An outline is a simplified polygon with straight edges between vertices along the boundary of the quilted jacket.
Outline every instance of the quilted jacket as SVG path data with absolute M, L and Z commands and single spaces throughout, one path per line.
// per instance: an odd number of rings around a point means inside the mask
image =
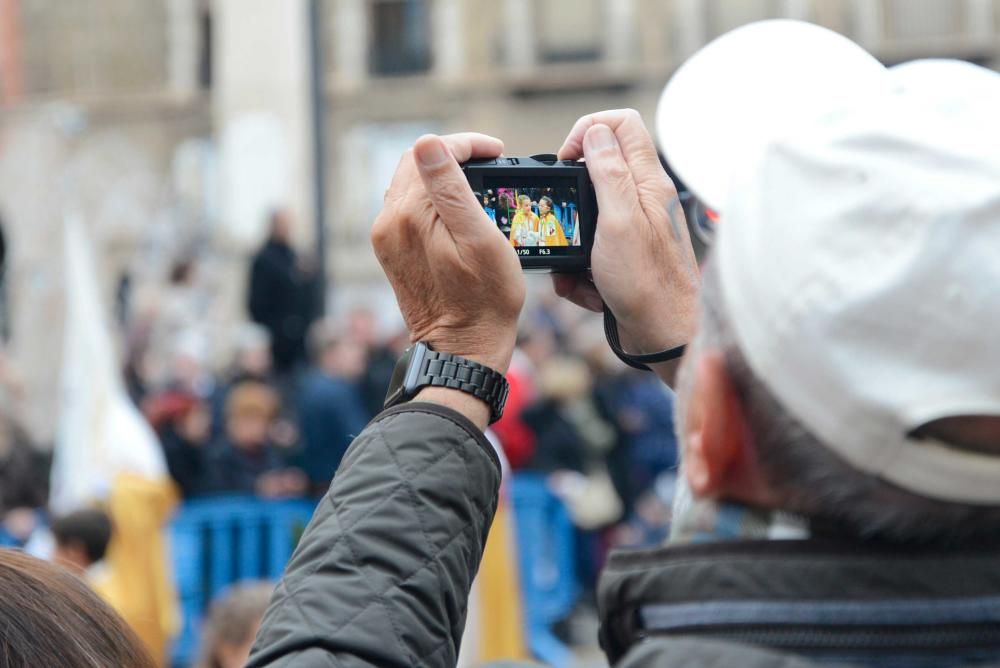
M 467 600 L 497 504 L 501 472 L 496 453 L 481 432 L 460 414 L 435 404 L 411 403 L 383 412 L 356 438 L 295 551 L 270 603 L 248 665 L 277 667 L 354 666 L 402 667 L 455 665 L 465 621 Z

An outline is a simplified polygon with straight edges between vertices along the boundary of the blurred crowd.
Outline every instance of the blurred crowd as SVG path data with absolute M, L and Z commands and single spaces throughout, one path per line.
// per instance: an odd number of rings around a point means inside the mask
M 269 237 L 247 266 L 245 321 L 232 329 L 231 354 L 220 364 L 210 353 L 213 343 L 204 324 L 210 317 L 211 300 L 198 276 L 201 267 L 195 255 L 176 260 L 155 309 L 135 308 L 125 295 L 121 319 L 125 376 L 129 394 L 158 435 L 171 477 L 183 499 L 245 493 L 271 499 L 318 498 L 325 492 L 354 436 L 379 412 L 397 359 L 408 344 L 408 335 L 400 326 L 386 332 L 375 311 L 357 307 L 336 318 L 320 316 L 316 275 L 309 261 L 293 249 L 288 216 L 280 211 L 272 215 Z M 492 427 L 495 439 L 505 454 L 510 470 L 545 474 L 553 490 L 565 501 L 578 531 L 577 571 L 583 591 L 591 592 L 605 555 L 612 546 L 660 543 L 667 533 L 677 454 L 672 425 L 672 395 L 655 377 L 626 368 L 608 350 L 598 317 L 555 299 L 547 278 L 537 277 L 509 375 L 511 390 L 505 417 Z M 49 457 L 11 424 L 0 440 L 0 544 L 25 546 L 39 554 L 49 553 L 87 573 L 100 562 L 108 540 L 94 516 L 50 517 L 46 511 Z M 44 535 L 49 546 L 30 545 Z
M 161 438 L 171 474 L 186 497 L 241 493 L 271 498 L 319 496 L 326 490 L 350 442 L 380 410 L 396 361 L 408 343 L 406 331 L 381 332 L 375 312 L 358 307 L 339 319 L 317 317 L 313 278 L 290 244 L 288 219 L 279 211 L 271 220 L 271 236 L 253 259 L 248 276 L 247 322 L 240 328 L 232 360 L 216 373 L 181 345 L 166 372 L 154 379 L 132 370 L 132 394 Z M 549 474 L 554 489 L 565 499 L 580 530 L 599 534 L 597 554 L 605 544 L 640 544 L 660 540 L 665 528 L 665 515 L 676 458 L 670 392 L 652 375 L 629 370 L 610 354 L 597 321 L 555 299 L 547 285 L 538 284 L 535 302 L 523 322 L 518 348 L 509 375 L 511 390 L 505 417 L 492 428 L 512 471 L 527 470 Z M 141 354 L 131 354 L 136 368 L 147 368 Z M 142 329 L 153 334 L 164 325 L 145 323 Z

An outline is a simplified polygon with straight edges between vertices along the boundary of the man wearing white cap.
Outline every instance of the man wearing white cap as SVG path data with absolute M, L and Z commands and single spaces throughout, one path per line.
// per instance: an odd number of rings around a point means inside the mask
M 701 287 L 676 191 L 660 166 L 650 137 L 635 111 L 602 112 L 579 120 L 559 153 L 562 159 L 586 158 L 601 210 L 592 260 L 593 280 L 556 276 L 556 292 L 590 309 L 612 309 L 626 350 L 644 354 L 689 345 L 678 379 L 678 427 L 684 462 L 671 546 L 611 556 L 599 590 L 602 644 L 613 666 L 952 666 L 1000 664 L 1000 348 L 994 342 L 1000 322 L 1000 76 L 965 63 L 932 60 L 886 69 L 852 42 L 803 22 L 774 21 L 747 26 L 715 40 L 680 68 L 664 92 L 657 116 L 658 137 L 674 171 L 719 218 L 716 244 Z M 357 438 L 326 500 L 303 539 L 262 627 L 251 665 L 285 665 L 331 655 L 352 665 L 453 665 L 471 571 L 476 570 L 498 482 L 480 431 L 491 417 L 487 404 L 461 391 L 434 386 L 380 416 Z M 509 363 L 524 291 L 515 255 L 481 211 L 458 166 L 466 158 L 498 156 L 503 145 L 482 135 L 422 138 L 402 160 L 372 238 L 414 339 L 503 373 Z M 654 371 L 672 385 L 675 363 L 663 362 Z M 461 461 L 460 474 L 448 474 L 447 462 Z

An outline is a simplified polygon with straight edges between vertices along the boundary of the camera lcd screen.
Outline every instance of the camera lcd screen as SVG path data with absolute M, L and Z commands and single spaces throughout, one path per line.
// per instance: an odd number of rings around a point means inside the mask
M 487 215 L 507 238 L 521 257 L 569 256 L 582 254 L 579 208 L 580 204 L 576 179 L 551 179 L 541 188 L 537 180 L 532 183 L 524 183 L 509 179 L 484 179 L 482 192 L 476 193 Z

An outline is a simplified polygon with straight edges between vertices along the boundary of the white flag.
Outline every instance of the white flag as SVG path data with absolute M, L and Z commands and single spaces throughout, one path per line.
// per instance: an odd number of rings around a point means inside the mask
M 65 219 L 65 253 L 66 315 L 64 349 L 57 430 L 51 481 L 50 507 L 56 514 L 69 512 L 106 496 L 116 475 L 127 472 L 152 480 L 166 479 L 167 473 L 165 460 L 156 435 L 127 395 L 99 292 L 93 249 L 82 221 L 72 214 Z

